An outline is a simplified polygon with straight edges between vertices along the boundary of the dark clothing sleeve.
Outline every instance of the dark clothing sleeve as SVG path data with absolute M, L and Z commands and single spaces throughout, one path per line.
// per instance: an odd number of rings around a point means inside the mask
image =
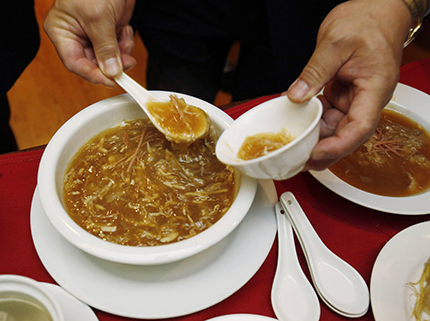
M 13 134 L 9 124 L 10 114 L 10 110 L 8 100 L 6 94 L 27 66 L 34 58 L 38 50 L 40 43 L 39 32 L 34 9 L 34 4 L 33 0 L 15 0 L 13 1 L 3 1 L 1 5 L 0 16 L 0 30 L 2 30 L 0 37 L 0 153 L 10 152 L 17 149 L 17 145 Z

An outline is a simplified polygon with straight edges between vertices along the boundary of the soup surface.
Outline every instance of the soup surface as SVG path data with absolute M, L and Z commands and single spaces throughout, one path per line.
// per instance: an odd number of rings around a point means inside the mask
M 335 175 L 351 185 L 368 192 L 386 196 L 406 196 L 420 193 L 430 188 L 430 135 L 421 126 L 405 116 L 392 110 L 384 109 L 375 132 L 370 139 L 355 151 L 329 168 Z
M 67 211 L 74 221 L 89 232 L 107 241 L 130 246 L 151 246 L 180 241 L 189 238 L 206 229 L 219 220 L 232 204 L 235 196 L 235 174 L 234 169 L 219 162 L 215 155 L 215 142 L 217 137 L 214 130 L 204 139 L 199 140 L 189 146 L 171 144 L 146 118 L 130 121 L 126 121 L 97 135 L 85 144 L 74 157 L 65 175 L 64 182 L 64 200 Z
M 27 300 L 22 298 L 14 297 L 4 298 L 0 298 L 0 321 L 53 321 L 49 313 L 46 308 L 32 301 Z
M 167 140 L 180 144 L 185 143 L 191 143 L 200 138 L 204 138 L 208 134 L 210 126 L 210 119 L 205 111 L 195 106 L 190 105 L 185 102 L 185 100 L 174 95 L 170 95 L 170 101 L 162 101 L 164 102 L 152 101 L 147 103 L 147 107 L 152 116 L 154 117 L 158 125 L 164 129 Z
M 261 133 L 249 136 L 246 137 L 238 152 L 237 157 L 242 160 L 248 160 L 256 158 L 263 156 L 284 146 L 293 140 L 295 138 L 285 129 L 278 133 Z

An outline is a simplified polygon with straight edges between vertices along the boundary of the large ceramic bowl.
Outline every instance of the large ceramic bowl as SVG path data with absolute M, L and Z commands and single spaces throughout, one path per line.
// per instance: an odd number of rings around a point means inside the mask
M 25 317 L 21 314 L 25 311 L 33 310 L 31 317 L 37 317 L 33 314 L 43 313 L 46 318 L 49 314 L 51 321 L 63 321 L 64 319 L 63 313 L 55 298 L 38 282 L 27 277 L 16 275 L 0 275 L 0 312 L 4 313 L 5 320 L 18 320 L 14 318 Z M 21 315 L 12 315 L 16 313 Z M 0 320 L 4 320 L 1 316 Z
M 234 167 L 243 173 L 253 178 L 281 180 L 287 179 L 299 173 L 304 167 L 319 139 L 320 119 L 322 115 L 322 105 L 319 99 L 315 97 L 303 104 L 296 104 L 290 101 L 287 96 L 282 96 L 263 103 L 240 116 L 229 129 L 223 132 L 216 146 L 216 153 L 219 160 Z M 238 152 L 247 136 L 266 133 L 279 133 L 285 129 L 295 138 L 291 142 L 282 147 L 263 156 L 248 160 L 242 160 L 237 157 Z
M 84 109 L 73 117 L 61 127 L 48 144 L 41 160 L 38 175 L 38 185 L 41 203 L 48 218 L 59 233 L 72 244 L 91 255 L 107 260 L 121 263 L 141 265 L 151 265 L 167 263 L 180 260 L 202 251 L 219 242 L 237 227 L 248 211 L 252 204 L 257 189 L 257 181 L 238 173 L 238 179 L 239 185 L 234 202 L 224 216 L 215 224 L 201 233 L 186 240 L 170 244 L 146 247 L 125 246 L 108 242 L 90 234 L 76 224 L 66 212 L 63 201 L 63 177 L 71 159 L 83 144 L 94 135 L 123 121 L 146 117 L 144 113 L 130 96 L 125 94 L 107 99 L 96 103 Z M 225 113 L 218 108 L 199 99 L 186 95 L 173 93 L 185 99 L 187 103 L 201 108 L 207 112 L 216 130 L 220 134 L 232 124 L 233 120 Z M 154 91 L 153 94 L 168 101 L 171 92 Z

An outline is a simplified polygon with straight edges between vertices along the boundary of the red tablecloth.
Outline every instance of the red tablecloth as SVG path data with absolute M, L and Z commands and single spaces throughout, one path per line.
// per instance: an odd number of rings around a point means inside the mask
M 430 215 L 414 216 L 392 215 L 365 208 L 345 200 L 324 187 L 308 173 L 302 173 L 291 179 L 275 183 L 279 194 L 287 190 L 294 193 L 317 232 L 328 247 L 358 270 L 369 285 L 373 264 L 378 254 L 387 241 L 397 233 L 408 226 L 430 219 Z M 43 150 L 0 155 L 0 274 L 15 274 L 27 276 L 39 281 L 55 283 L 43 266 L 39 259 L 32 242 L 30 227 L 30 209 L 32 197 L 35 188 L 38 166 Z M 270 292 L 277 261 L 277 246 L 276 241 L 266 260 L 260 269 L 246 285 L 227 299 L 205 310 L 187 316 L 175 318 L 170 320 L 192 321 L 204 320 L 217 316 L 235 313 L 249 313 L 275 317 L 270 300 Z M 430 94 L 430 59 L 410 63 L 402 67 L 400 82 L 414 87 Z M 264 97 L 240 105 L 226 111 L 234 118 L 261 102 L 266 100 L 270 97 Z M 334 313 L 321 302 L 321 320 L 331 321 L 348 319 Z M 111 321 L 130 320 L 100 311 L 95 311 L 100 321 Z M 298 247 L 298 254 L 305 272 L 309 275 L 301 249 Z M 371 309 L 368 313 L 357 320 L 374 320 Z

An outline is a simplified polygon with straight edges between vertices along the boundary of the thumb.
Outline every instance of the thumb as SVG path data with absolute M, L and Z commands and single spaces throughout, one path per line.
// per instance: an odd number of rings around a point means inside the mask
M 112 23 L 107 25 L 103 24 L 99 24 L 87 32 L 87 34 L 93 46 L 94 53 L 96 57 L 98 65 L 104 75 L 110 78 L 113 78 L 119 75 L 123 70 L 121 59 L 119 46 L 118 41 L 116 35 L 115 25 L 116 24 Z
M 111 56 L 109 55 L 104 56 L 103 54 L 99 54 L 98 56 L 96 52 L 97 61 L 98 61 L 100 69 L 101 69 L 104 75 L 110 78 L 114 78 L 120 75 L 123 69 L 121 61 L 118 55 Z
M 312 56 L 300 75 L 286 92 L 290 100 L 297 103 L 301 103 L 307 101 L 317 94 L 336 74 L 341 67 L 341 59 L 328 50 L 323 48 L 320 44 L 315 50 Z

